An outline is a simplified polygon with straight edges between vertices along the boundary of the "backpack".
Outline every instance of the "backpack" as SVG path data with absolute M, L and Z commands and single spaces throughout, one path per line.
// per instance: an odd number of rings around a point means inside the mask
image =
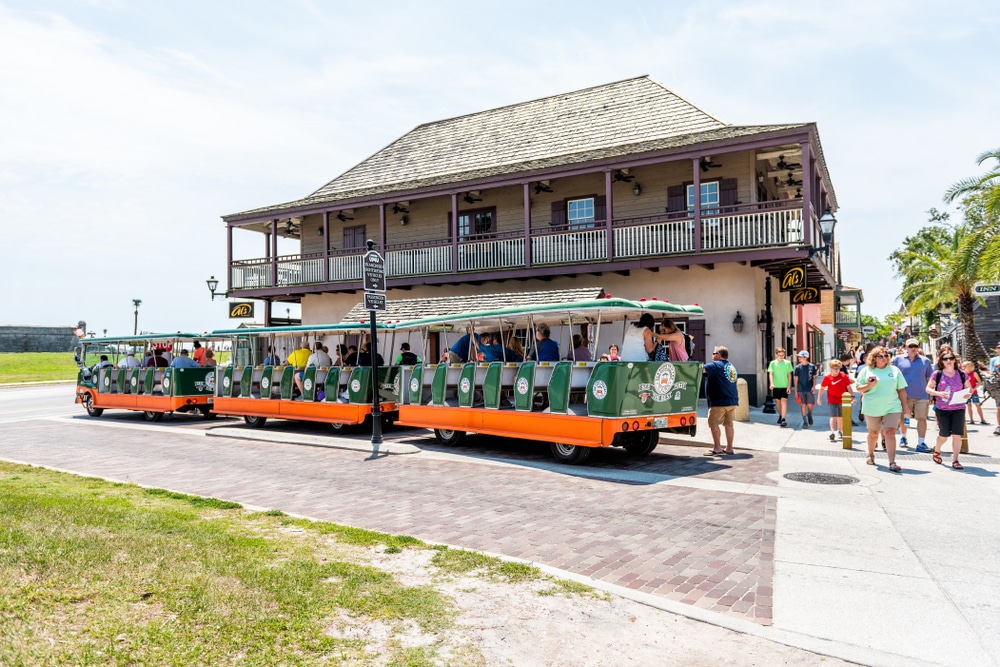
M 935 389 L 940 392 L 940 388 L 941 378 L 944 372 L 938 370 L 932 374 L 932 378 L 935 383 Z M 961 368 L 956 368 L 960 378 L 963 388 L 966 381 L 966 375 Z

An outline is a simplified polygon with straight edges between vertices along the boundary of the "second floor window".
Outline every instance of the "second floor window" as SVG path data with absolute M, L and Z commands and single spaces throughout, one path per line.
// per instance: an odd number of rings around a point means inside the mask
M 366 228 L 362 225 L 357 226 L 343 227 L 343 249 L 365 248 L 367 239 L 365 232 Z
M 568 224 L 570 228 L 586 228 L 593 227 L 595 222 L 595 203 L 593 198 L 580 199 L 567 201 L 567 208 Z
M 700 205 L 703 213 L 707 213 L 717 209 L 720 203 L 719 183 L 718 180 L 700 184 L 701 193 L 700 198 Z M 687 185 L 686 191 L 687 203 L 687 209 L 693 211 L 695 206 L 694 201 L 694 185 Z
M 494 208 L 460 212 L 458 218 L 458 231 L 460 238 L 465 237 L 491 233 L 495 231 L 494 222 Z

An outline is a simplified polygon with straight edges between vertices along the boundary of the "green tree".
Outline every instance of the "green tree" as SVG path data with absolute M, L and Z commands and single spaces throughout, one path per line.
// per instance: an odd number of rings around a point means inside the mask
M 983 176 L 965 178 L 955 183 L 946 191 L 944 198 L 946 202 L 951 203 L 958 201 L 977 219 L 978 225 L 973 233 L 974 239 L 970 240 L 967 250 L 980 261 L 980 279 L 990 281 L 1000 280 L 1000 148 L 982 153 L 976 158 L 979 165 L 994 159 L 997 164 Z
M 985 245 L 981 228 L 976 226 L 978 212 L 976 206 L 977 197 L 971 197 L 963 208 L 967 218 L 961 225 L 949 226 L 947 213 L 940 213 L 933 209 L 929 213 L 932 226 L 923 228 L 915 236 L 906 238 L 902 247 L 890 255 L 896 271 L 904 280 L 901 298 L 908 313 L 915 316 L 930 311 L 936 313 L 943 306 L 955 304 L 966 344 L 965 355 L 972 359 L 985 359 L 986 353 L 975 330 L 973 307 L 976 300 L 973 291 L 976 282 L 982 279 L 983 270 L 981 264 Z
M 982 195 L 985 209 L 988 218 L 994 221 L 1000 219 L 1000 148 L 987 151 L 977 157 L 977 164 L 981 165 L 990 160 L 996 160 L 997 165 L 983 176 L 965 178 L 955 183 L 949 187 L 944 196 L 946 202 L 951 203 L 961 200 L 971 195 Z

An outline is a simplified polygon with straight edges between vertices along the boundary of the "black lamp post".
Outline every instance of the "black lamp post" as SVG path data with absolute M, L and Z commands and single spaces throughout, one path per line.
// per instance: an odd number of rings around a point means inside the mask
M 217 295 L 216 291 L 218 287 L 219 281 L 214 278 L 214 276 L 210 276 L 210 279 L 206 280 L 207 286 L 211 293 L 211 297 L 213 302 Z M 224 295 L 218 295 L 221 296 L 224 298 Z
M 772 309 L 772 301 L 771 276 L 765 277 L 765 307 L 763 315 L 763 327 L 765 352 L 763 356 L 763 365 L 765 377 L 767 379 L 767 372 L 768 360 L 774 349 L 774 339 Z M 774 401 L 770 386 L 770 382 L 768 382 L 768 388 L 763 408 L 763 413 L 768 414 L 775 414 L 776 410 Z

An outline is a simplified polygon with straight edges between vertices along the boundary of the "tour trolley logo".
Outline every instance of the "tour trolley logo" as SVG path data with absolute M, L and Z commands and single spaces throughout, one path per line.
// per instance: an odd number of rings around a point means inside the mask
M 660 365 L 653 377 L 652 383 L 640 383 L 638 387 L 638 395 L 642 404 L 651 398 L 655 402 L 662 402 L 670 400 L 680 400 L 682 390 L 687 389 L 687 383 L 683 381 L 678 382 L 676 378 L 676 369 L 673 363 L 668 362 Z
M 360 380 L 356 379 L 353 379 L 350 384 L 351 391 L 355 393 L 360 392 L 361 386 Z
M 262 377 L 260 381 L 260 384 L 262 388 L 266 390 L 270 387 L 270 379 L 266 377 Z
M 529 391 L 529 383 L 526 378 L 522 377 L 517 380 L 516 387 L 517 392 L 522 395 L 527 395 Z
M 603 380 L 597 380 L 593 385 L 592 390 L 592 394 L 595 399 L 602 400 L 606 397 L 608 392 L 608 388 L 606 384 Z
M 417 392 L 420 388 L 420 379 L 415 376 L 411 378 L 409 386 L 411 392 Z
M 223 378 L 223 387 L 227 390 L 230 388 L 231 384 L 231 379 L 228 375 Z
M 313 382 L 311 378 L 306 378 L 303 382 L 303 386 L 306 392 L 307 391 L 311 391 L 313 387 Z
M 215 373 L 210 373 L 205 376 L 203 380 L 199 380 L 194 382 L 195 389 L 199 392 L 207 392 L 214 393 L 215 389 Z M 228 386 L 228 377 L 224 381 L 224 386 Z
M 471 384 L 469 378 L 462 378 L 460 384 L 460 391 L 464 394 L 468 394 L 471 389 Z

